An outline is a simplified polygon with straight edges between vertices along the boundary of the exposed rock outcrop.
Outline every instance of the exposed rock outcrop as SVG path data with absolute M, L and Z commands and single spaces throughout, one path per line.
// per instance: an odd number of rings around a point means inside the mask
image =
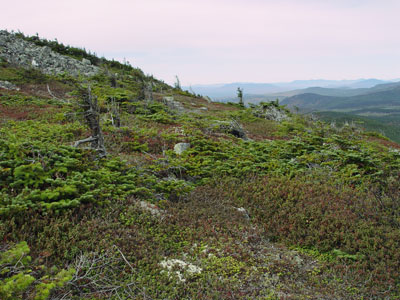
M 44 73 L 49 75 L 53 75 L 67 73 L 73 76 L 83 75 L 86 76 L 92 76 L 96 74 L 100 71 L 100 68 L 92 65 L 89 60 L 85 59 L 81 61 L 67 56 L 62 55 L 53 51 L 47 46 L 42 47 L 38 46 L 31 42 L 26 41 L 12 33 L 2 30 L 4 31 L 0 31 L 0 57 L 12 64 L 20 66 L 24 68 L 33 68 L 38 69 Z
M 258 117 L 278 122 L 281 122 L 290 119 L 289 112 L 285 107 L 279 106 L 279 104 L 275 102 L 261 102 L 260 104 L 254 107 L 253 108 L 253 114 Z

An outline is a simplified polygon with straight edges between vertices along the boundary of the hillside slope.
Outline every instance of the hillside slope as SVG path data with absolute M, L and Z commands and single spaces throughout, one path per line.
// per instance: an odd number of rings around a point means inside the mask
M 400 146 L 377 135 L 371 135 L 351 126 L 331 126 L 291 112 L 276 102 L 264 103 L 250 108 L 211 102 L 179 89 L 175 89 L 131 66 L 101 59 L 92 62 L 100 72 L 91 76 L 58 73 L 43 74 L 40 68 L 25 68 L 4 56 L 0 65 L 0 214 L 0 299 L 375 299 L 399 297 L 400 243 Z M 43 40 L 35 40 L 35 45 L 45 44 L 61 56 L 68 52 L 74 60 L 92 56 L 82 50 Z M 33 38 L 18 36 L 27 42 Z M 101 143 L 105 152 L 98 151 Z

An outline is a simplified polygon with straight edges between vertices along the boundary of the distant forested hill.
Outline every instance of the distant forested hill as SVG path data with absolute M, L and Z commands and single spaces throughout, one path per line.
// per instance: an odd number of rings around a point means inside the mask
M 340 126 L 346 123 L 353 123 L 360 127 L 361 127 L 368 131 L 373 131 L 382 134 L 386 136 L 395 142 L 400 143 L 400 111 L 389 116 L 385 115 L 379 116 L 362 116 L 354 114 L 345 113 L 330 111 L 326 111 L 322 112 L 317 112 L 316 115 L 322 120 L 326 122 L 332 123 L 333 122 Z
M 296 95 L 291 97 L 285 98 L 281 103 L 291 107 L 297 106 L 304 111 L 316 110 L 318 111 L 327 110 L 331 110 L 350 111 L 369 108 L 372 112 L 375 108 L 379 109 L 383 108 L 400 106 L 400 87 L 396 86 L 394 88 L 386 90 L 368 93 L 361 95 L 357 95 L 349 97 L 341 97 L 327 96 L 310 93 Z
M 284 99 L 280 102 L 290 107 L 297 107 L 300 111 L 307 112 L 318 112 L 317 114 L 322 120 L 342 124 L 346 122 L 354 122 L 367 130 L 381 133 L 395 141 L 400 142 L 400 87 L 399 83 L 393 83 L 378 85 L 369 89 L 359 89 L 364 90 L 364 94 L 356 95 L 348 97 L 344 97 L 320 95 L 315 93 L 308 93 L 296 95 Z

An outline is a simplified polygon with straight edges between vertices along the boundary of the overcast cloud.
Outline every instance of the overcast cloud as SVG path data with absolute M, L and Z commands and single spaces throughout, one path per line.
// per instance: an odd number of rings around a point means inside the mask
M 86 48 L 108 58 L 125 59 L 144 71 L 170 83 L 174 81 L 175 74 L 179 76 L 183 84 L 234 82 L 267 82 L 288 81 L 296 79 L 349 79 L 374 77 L 384 79 L 399 78 L 400 62 L 400 1 L 382 0 L 275 0 L 201 0 L 112 0 L 83 0 L 57 1 L 40 0 L 36 1 L 8 1 L 1 6 L 0 29 L 18 30 L 31 35 L 36 33 L 50 39 L 56 38 L 63 43 Z

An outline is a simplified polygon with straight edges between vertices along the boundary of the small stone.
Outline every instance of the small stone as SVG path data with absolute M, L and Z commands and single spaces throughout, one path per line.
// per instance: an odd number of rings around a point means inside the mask
M 179 143 L 174 146 L 174 152 L 179 155 L 180 155 L 185 151 L 190 148 L 190 143 Z

